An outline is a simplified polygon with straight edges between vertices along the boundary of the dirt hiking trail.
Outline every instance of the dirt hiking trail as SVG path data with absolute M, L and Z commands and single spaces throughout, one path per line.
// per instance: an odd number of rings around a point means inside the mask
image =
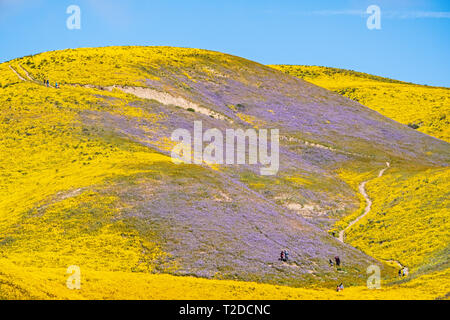
M 348 226 L 341 231 L 339 233 L 339 238 L 338 236 L 339 241 L 344 242 L 344 240 L 345 232 L 355 224 L 363 218 L 370 212 L 372 204 L 372 200 L 370 198 L 367 194 L 365 187 L 367 182 L 371 180 L 367 180 L 362 182 L 359 186 L 359 190 L 360 194 L 362 194 L 366 202 L 366 206 L 362 215 L 358 216 L 355 220 L 351 221 Z M 386 161 L 386 168 L 384 168 L 379 172 L 378 177 L 382 177 L 385 171 L 389 168 L 390 168 L 390 163 Z

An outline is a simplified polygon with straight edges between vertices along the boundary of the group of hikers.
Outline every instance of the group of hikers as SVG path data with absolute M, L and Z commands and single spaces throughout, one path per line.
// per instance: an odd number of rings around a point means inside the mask
M 329 263 L 330 267 L 333 267 L 335 265 L 337 266 L 335 267 L 340 267 L 341 263 L 340 257 L 339 256 L 335 256 L 334 259 L 334 263 L 332 259 L 329 259 Z M 287 262 L 289 259 L 289 253 L 287 250 L 283 250 L 280 252 L 280 256 L 279 260 L 285 262 Z M 345 289 L 344 288 L 343 283 L 340 283 L 336 288 L 338 292 L 339 292 Z
M 289 259 L 289 252 L 286 250 L 282 250 L 280 254 L 280 256 L 279 260 L 285 262 L 287 262 Z
M 44 79 L 43 82 L 45 86 L 50 87 L 50 84 L 48 79 Z M 59 86 L 57 82 L 55 82 L 55 88 L 59 88 Z
M 332 267 L 336 264 L 336 267 L 340 267 L 341 263 L 340 257 L 335 255 L 334 260 L 330 259 L 328 260 L 330 267 Z M 282 250 L 280 254 L 280 256 L 279 260 L 285 262 L 289 261 L 289 254 L 287 250 Z M 400 278 L 407 277 L 409 273 L 409 271 L 407 267 L 402 267 L 398 272 L 398 274 Z M 344 289 L 343 283 L 339 283 L 341 284 L 337 285 L 336 290 L 338 292 L 343 291 Z
M 285 262 L 289 260 L 289 252 L 286 250 L 282 250 L 280 254 L 280 256 L 279 260 Z M 334 257 L 335 262 L 333 262 L 330 258 L 329 261 L 329 265 L 332 266 L 336 265 L 338 268 L 341 264 L 341 261 L 338 255 Z
M 335 262 L 333 262 L 330 258 L 329 261 L 329 265 L 332 266 L 335 264 L 338 268 L 340 266 L 341 262 L 339 256 L 335 256 L 334 258 Z

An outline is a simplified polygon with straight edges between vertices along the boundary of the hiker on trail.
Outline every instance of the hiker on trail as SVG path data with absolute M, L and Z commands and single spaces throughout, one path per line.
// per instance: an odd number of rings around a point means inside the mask
M 281 251 L 280 255 L 280 259 L 281 261 L 285 261 L 285 252 L 283 251 Z
M 338 285 L 336 289 L 337 289 L 337 292 L 343 291 L 344 289 L 343 283 L 342 283 Z
M 336 266 L 340 266 L 340 260 L 339 256 L 335 256 L 335 260 Z
M 404 277 L 407 277 L 409 273 L 409 271 L 407 267 L 404 267 L 402 273 Z
M 329 264 L 331 268 L 334 264 L 332 260 L 330 259 L 329 260 Z
M 399 269 L 398 274 L 399 278 L 402 278 L 403 274 L 403 269 Z
M 46 79 L 43 80 L 44 85 L 46 85 Z
M 47 87 L 49 87 L 49 80 L 47 80 L 46 83 Z
M 285 261 L 288 261 L 289 259 L 289 254 L 287 250 L 284 250 Z
M 59 88 L 58 85 L 57 81 L 56 83 L 55 81 L 55 88 Z

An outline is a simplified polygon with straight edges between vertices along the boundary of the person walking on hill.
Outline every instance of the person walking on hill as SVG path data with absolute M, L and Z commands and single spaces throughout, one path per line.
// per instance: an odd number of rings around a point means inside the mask
M 407 277 L 409 273 L 409 271 L 407 267 L 404 267 L 402 271 L 402 273 L 403 277 Z
M 289 252 L 286 250 L 284 250 L 285 261 L 288 261 L 289 259 Z
M 46 85 L 48 88 L 49 86 L 49 80 L 47 78 Z
M 339 256 L 335 256 L 335 262 L 337 267 L 340 266 L 340 261 L 341 263 Z
M 280 256 L 280 261 L 285 261 L 285 252 L 283 251 L 281 251 Z

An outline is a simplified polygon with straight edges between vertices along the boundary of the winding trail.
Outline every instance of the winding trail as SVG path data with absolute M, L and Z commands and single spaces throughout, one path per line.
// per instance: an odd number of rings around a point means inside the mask
M 21 81 L 25 81 L 27 80 L 23 78 L 10 64 L 9 67 L 18 77 Z
M 23 68 L 20 64 L 18 64 L 19 68 L 23 71 L 28 79 L 33 82 L 39 82 L 31 76 L 27 70 Z
M 361 193 L 366 201 L 366 208 L 364 209 L 364 213 L 348 224 L 348 225 L 345 229 L 340 232 L 339 231 L 339 236 L 338 240 L 344 243 L 344 240 L 345 232 L 349 229 L 356 223 L 367 215 L 372 207 L 372 201 L 367 194 L 366 189 L 366 183 L 370 181 L 371 180 L 367 180 L 362 182 L 359 186 L 359 193 Z M 398 267 L 403 270 L 404 269 L 408 270 L 400 261 L 394 260 L 383 260 L 386 262 L 395 264 Z M 391 164 L 388 162 L 386 162 L 386 168 L 383 168 L 378 174 L 378 178 L 382 177 L 385 171 L 391 167 Z
M 366 206 L 362 215 L 358 216 L 356 219 L 349 223 L 349 225 L 341 231 L 339 233 L 339 238 L 338 236 L 339 241 L 344 242 L 344 238 L 345 232 L 369 213 L 371 209 L 372 204 L 372 200 L 370 198 L 367 194 L 365 187 L 367 182 L 371 181 L 370 180 L 366 180 L 359 185 L 359 190 L 360 194 L 362 194 L 366 202 Z M 390 168 L 390 163 L 386 161 L 386 168 L 383 169 L 379 171 L 378 177 L 382 177 L 385 171 L 389 168 Z
M 42 86 L 44 86 L 46 85 L 42 82 L 35 79 L 22 65 L 18 64 L 18 66 L 16 71 L 16 69 L 13 66 L 9 65 L 8 65 L 11 70 L 16 74 L 21 81 L 33 82 Z M 26 77 L 25 79 L 17 70 L 20 69 L 25 75 Z M 49 87 L 54 88 L 50 83 L 48 86 Z
M 344 240 L 345 232 L 364 217 L 370 212 L 372 204 L 372 201 L 368 195 L 365 189 L 366 183 L 370 181 L 371 180 L 366 180 L 359 185 L 359 191 L 363 196 L 366 202 L 366 206 L 363 214 L 357 217 L 356 219 L 349 223 L 349 225 L 339 233 L 339 241 L 343 242 L 344 244 Z M 385 262 L 392 263 L 396 265 L 401 269 L 403 269 L 407 267 L 403 265 L 402 264 L 402 263 L 396 260 L 384 260 Z M 378 177 L 382 177 L 385 171 L 390 168 L 390 163 L 386 161 L 386 167 L 379 171 Z

